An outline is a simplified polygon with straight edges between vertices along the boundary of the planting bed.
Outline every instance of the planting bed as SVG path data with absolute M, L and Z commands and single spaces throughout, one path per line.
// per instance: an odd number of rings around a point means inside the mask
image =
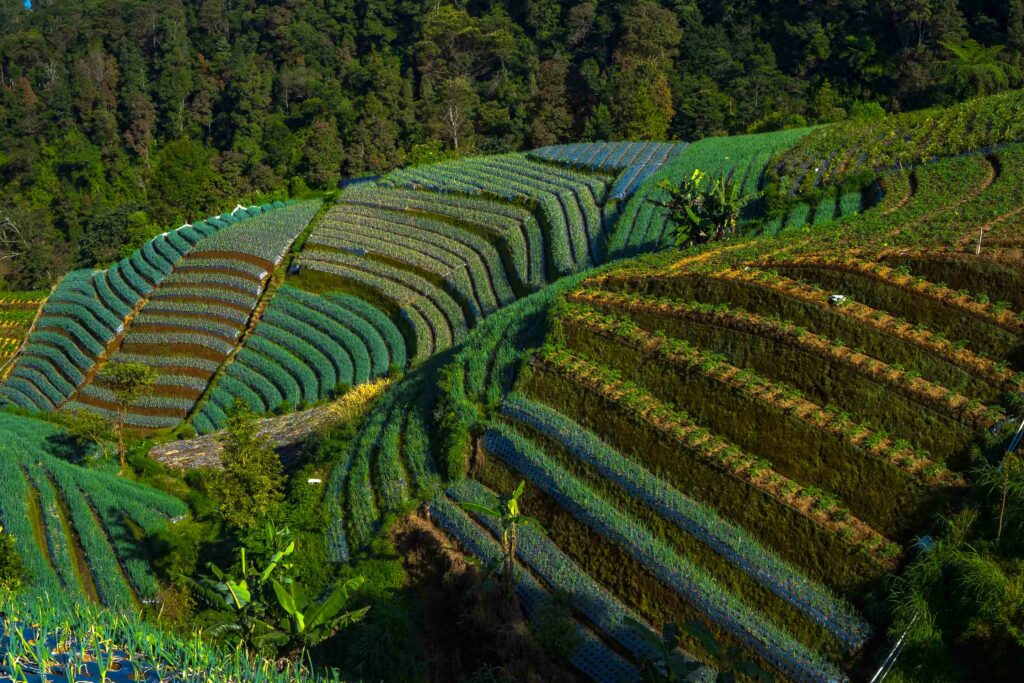
M 152 393 L 129 408 L 125 422 L 141 429 L 158 429 L 176 426 L 188 415 L 222 362 L 233 352 L 243 335 L 272 272 L 279 265 L 292 242 L 303 231 L 319 207 L 318 201 L 268 207 L 266 212 L 257 207 L 218 217 L 192 228 L 206 233 L 148 295 L 128 330 L 110 357 L 111 362 L 140 362 L 155 368 L 159 374 Z M 74 395 L 67 406 L 111 416 L 117 409 L 116 397 L 95 372 Z M 249 390 L 267 410 L 278 407 L 286 398 L 272 382 L 255 374 L 246 376 L 256 388 Z
M 141 601 L 156 598 L 157 584 L 147 561 L 137 550 L 138 535 L 155 532 L 175 517 L 186 514 L 188 506 L 166 494 L 101 471 L 87 469 L 68 463 L 64 449 L 72 449 L 71 439 L 54 425 L 28 418 L 0 413 L 0 466 L 4 483 L 0 499 L 0 524 L 17 539 L 19 552 L 31 570 L 33 594 L 84 596 L 108 606 L 137 607 Z

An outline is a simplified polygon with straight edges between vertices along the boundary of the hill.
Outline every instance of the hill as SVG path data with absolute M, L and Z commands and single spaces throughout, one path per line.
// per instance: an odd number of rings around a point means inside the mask
M 297 422 L 322 423 L 329 400 L 373 393 L 333 431 L 320 432 L 286 474 L 288 497 L 268 519 L 300 527 L 314 576 L 346 577 L 357 570 L 431 601 L 414 566 L 428 551 L 393 548 L 395 529 L 414 521 L 486 563 L 502 556 L 502 530 L 476 507 L 527 482 L 521 506 L 544 527 L 518 529 L 516 595 L 531 621 L 561 609 L 572 645 L 563 655 L 576 671 L 597 681 L 638 680 L 663 626 L 697 622 L 712 638 L 683 630 L 678 652 L 704 680 L 742 660 L 785 680 L 833 681 L 869 679 L 902 632 L 911 633 L 906 680 L 923 671 L 1007 679 L 1020 655 L 1000 629 L 1020 616 L 1011 597 L 1019 576 L 1014 509 L 1005 539 L 998 498 L 1017 493 L 982 481 L 989 469 L 1010 481 L 1002 464 L 1024 387 L 1024 328 L 1021 93 L 1013 92 L 924 113 L 684 143 L 586 143 L 411 166 L 347 189 L 325 207 L 317 200 L 246 208 L 164 233 L 110 269 L 71 272 L 53 290 L 0 392 L 12 407 L 47 412 L 77 408 L 109 415 L 113 405 L 99 372 L 111 360 L 138 360 L 161 370 L 156 390 L 128 411 L 139 436 L 163 440 L 222 429 L 238 401 L 256 415 L 283 414 L 259 426 L 284 444 Z M 46 591 L 70 584 L 109 605 L 153 596 L 149 559 L 131 558 L 136 542 L 188 508 L 171 496 L 48 456 L 61 431 L 28 417 L 9 415 L 3 425 L 18 443 L 3 461 L 25 489 L 13 489 L 0 514 Z M 761 194 L 741 215 L 740 236 L 677 250 L 665 184 L 677 185 L 700 168 Z M 962 581 L 948 582 L 961 613 L 999 602 L 1004 612 L 974 615 L 969 654 L 957 652 L 955 619 L 922 578 L 931 558 L 950 558 L 940 571 L 984 579 L 983 601 Z M 160 445 L 150 454 L 193 466 L 217 461 L 215 440 Z M 384 590 L 365 600 L 384 615 L 367 630 L 414 617 Z M 253 537 L 219 529 L 216 514 L 199 506 L 212 530 L 209 553 Z M 50 521 L 12 523 L 23 498 L 29 510 L 57 510 Z M 213 494 L 200 473 L 178 482 L 201 497 Z M 973 518 L 959 541 L 942 519 Z M 920 618 L 931 630 L 910 631 Z

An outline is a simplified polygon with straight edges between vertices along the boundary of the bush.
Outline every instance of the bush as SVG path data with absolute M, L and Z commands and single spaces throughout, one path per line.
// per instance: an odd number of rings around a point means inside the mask
M 4 527 L 0 526 L 0 593 L 11 592 L 17 592 L 25 583 L 25 569 L 21 558 L 16 551 L 14 536 L 3 532 Z

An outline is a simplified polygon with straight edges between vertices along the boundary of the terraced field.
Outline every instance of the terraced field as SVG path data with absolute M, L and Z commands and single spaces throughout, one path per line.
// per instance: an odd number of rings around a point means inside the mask
M 0 524 L 17 538 L 18 550 L 32 575 L 32 594 L 79 596 L 109 607 L 138 607 L 141 602 L 156 598 L 157 584 L 149 565 L 137 549 L 142 537 L 165 526 L 174 518 L 187 513 L 187 505 L 168 495 L 108 473 L 73 465 L 65 459 L 74 448 L 65 434 L 52 424 L 0 412 L 0 472 L 4 483 L 0 493 Z
M 670 246 L 672 236 L 664 203 L 668 200 L 668 194 L 657 186 L 664 180 L 676 182 L 691 175 L 696 168 L 716 176 L 724 175 L 728 178 L 740 180 L 742 194 L 750 194 L 764 187 L 765 172 L 773 155 L 788 148 L 808 133 L 811 129 L 795 129 L 773 133 L 704 139 L 691 144 L 654 173 L 636 193 L 617 220 L 609 238 L 608 253 L 610 258 L 629 256 Z M 749 210 L 756 213 L 757 208 L 755 203 Z
M 306 403 L 314 403 L 353 386 L 379 378 L 406 365 L 405 342 L 397 326 L 378 309 L 357 298 L 341 294 L 323 297 L 285 285 L 278 290 L 241 351 L 227 367 L 210 396 L 192 420 L 198 433 L 207 434 L 224 426 L 226 418 L 236 399 L 242 399 L 255 413 L 267 413 L 280 408 L 289 410 Z
M 886 124 L 906 133 L 872 156 L 855 140 L 834 167 L 834 134 L 815 129 L 707 140 L 690 145 L 611 143 L 567 146 L 409 168 L 345 192 L 307 235 L 290 263 L 281 260 L 316 211 L 316 203 L 298 204 L 241 220 L 207 221 L 196 240 L 167 237 L 111 271 L 71 273 L 55 291 L 2 393 L 13 403 L 38 410 L 63 405 L 111 410 L 110 392 L 92 378 L 103 359 L 138 360 L 162 370 L 156 394 L 131 411 L 132 424 L 154 430 L 189 421 L 203 435 L 218 430 L 236 399 L 260 413 L 297 411 L 381 377 L 396 377 L 361 421 L 352 444 L 338 455 L 325 490 L 329 555 L 342 564 L 361 557 L 394 518 L 425 501 L 430 520 L 469 553 L 489 561 L 500 553 L 494 522 L 462 508 L 528 481 L 522 504 L 545 528 L 520 530 L 516 590 L 528 615 L 556 602 L 570 604 L 578 641 L 569 661 L 596 681 L 637 680 L 651 645 L 626 622 L 638 618 L 652 634 L 668 623 L 701 622 L 723 644 L 785 681 L 865 680 L 885 649 L 887 582 L 918 552 L 917 537 L 934 532 L 937 515 L 957 511 L 972 480 L 973 453 L 1008 420 L 1014 397 L 1024 391 L 1024 148 L 1012 124 L 997 134 L 978 123 L 985 112 L 1016 111 L 1018 99 L 997 99 L 966 111 L 978 121 L 964 129 L 994 145 L 983 154 L 933 148 L 897 117 Z M 21 523 L 53 587 L 73 579 L 107 603 L 147 597 L 146 567 L 131 565 L 91 479 L 66 463 L 108 537 L 109 556 L 73 503 L 57 504 L 54 525 Z M 696 168 L 740 179 L 745 191 L 780 187 L 785 211 L 759 222 L 760 202 L 746 216 L 758 230 L 724 244 L 666 252 L 671 234 L 658 182 L 687 176 Z M 21 454 L 7 459 L 30 510 L 47 510 L 53 495 L 34 468 L 44 468 L 55 492 L 71 473 Z M 166 444 L 154 453 L 186 466 L 216 462 L 215 441 L 209 436 L 192 444 Z M 145 495 L 115 506 L 142 505 L 129 531 L 163 522 L 177 503 Z M 708 680 L 720 664 L 706 641 L 687 632 L 679 653 L 704 665 L 693 680 Z M 117 574 L 62 569 L 59 528 L 70 529 L 67 543 Z M 285 440 L 323 407 L 271 421 Z M 612 201 L 646 177 L 609 231 Z M 885 170 L 910 154 L 928 162 Z M 850 175 L 872 179 L 850 190 Z
M 770 179 L 784 179 L 783 186 L 797 192 L 806 192 L 817 186 L 831 185 L 859 171 L 889 169 L 999 146 L 1003 144 L 1020 141 L 1024 133 L 1024 94 L 1020 91 L 1011 91 L 987 97 L 981 97 L 948 107 L 923 110 L 869 120 L 851 120 L 835 125 L 820 127 L 780 156 L 769 172 Z
M 318 201 L 262 209 L 257 206 L 234 218 L 226 216 L 210 221 L 209 235 L 196 242 L 188 253 L 173 264 L 173 269 L 149 294 L 124 337 L 109 358 L 113 362 L 140 362 L 157 369 L 159 374 L 153 393 L 129 408 L 126 423 L 136 427 L 152 429 L 175 427 L 185 419 L 213 376 L 241 338 L 270 277 L 299 233 L 303 231 L 319 207 Z M 116 410 L 116 398 L 97 373 L 92 374 L 65 406 L 109 415 Z
M 971 236 L 983 230 L 983 240 L 1019 214 L 1019 146 L 1009 146 L 994 155 L 953 158 L 884 177 L 886 197 L 878 207 L 833 227 L 627 262 L 589 279 L 563 296 L 544 346 L 530 358 L 494 416 L 472 418 L 489 425 L 467 466 L 473 478 L 494 491 L 510 491 L 521 477 L 529 482 L 523 507 L 540 518 L 552 541 L 587 575 L 654 624 L 696 618 L 764 666 L 794 680 L 834 680 L 863 675 L 864 655 L 885 623 L 877 623 L 879 586 L 913 553 L 914 540 L 938 513 L 956 506 L 968 482 L 972 449 L 1005 420 L 1009 396 L 1024 391 L 1024 317 L 1008 297 L 1019 296 L 1021 253 L 998 243 L 975 255 Z M 684 647 L 699 659 L 708 655 L 693 638 Z M 528 550 L 520 558 L 532 568 Z
M 539 210 L 537 218 L 543 230 L 548 252 L 548 272 L 553 276 L 582 271 L 605 260 L 605 236 L 601 210 L 608 193 L 608 182 L 604 177 L 576 172 L 531 160 L 524 155 L 512 154 L 473 158 L 397 171 L 379 181 L 383 187 L 420 188 L 442 192 L 488 197 L 524 205 Z
M 683 152 L 689 143 L 629 142 L 611 142 L 578 143 L 547 146 L 533 150 L 529 155 L 536 158 L 594 171 L 617 172 L 619 176 L 610 194 L 610 200 L 622 201 L 632 196 L 650 176 L 671 159 Z
M 42 305 L 48 296 L 48 292 L 10 292 L 0 293 L 0 369 L 0 377 L 6 377 L 12 368 L 11 362 L 21 347 Z

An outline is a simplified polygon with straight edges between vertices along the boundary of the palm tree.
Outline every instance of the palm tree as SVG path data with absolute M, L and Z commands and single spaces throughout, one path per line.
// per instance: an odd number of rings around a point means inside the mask
M 1012 65 L 998 58 L 1005 46 L 1000 45 L 984 46 L 972 38 L 958 45 L 944 41 L 939 43 L 952 54 L 951 58 L 941 61 L 938 66 L 940 75 L 962 95 L 985 95 L 1008 87 L 1015 70 Z
M 525 489 L 525 481 L 521 481 L 511 496 L 498 497 L 496 506 L 490 506 L 469 502 L 461 502 L 462 507 L 468 511 L 494 519 L 500 525 L 502 555 L 500 559 L 503 590 L 507 599 L 511 600 L 515 584 L 515 563 L 518 529 L 520 525 L 542 528 L 537 520 L 522 514 L 519 500 Z

